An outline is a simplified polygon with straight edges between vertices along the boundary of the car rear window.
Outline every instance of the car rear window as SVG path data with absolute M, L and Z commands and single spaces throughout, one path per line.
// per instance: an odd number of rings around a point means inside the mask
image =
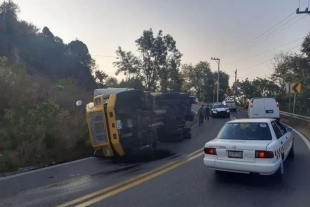
M 272 140 L 272 137 L 270 131 L 269 125 L 266 123 L 228 123 L 224 125 L 224 126 L 220 131 L 217 136 L 217 138 L 222 139 L 243 140 Z

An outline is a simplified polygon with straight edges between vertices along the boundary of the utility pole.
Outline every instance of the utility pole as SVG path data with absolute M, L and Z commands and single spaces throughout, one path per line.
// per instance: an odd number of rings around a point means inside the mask
M 220 87 L 219 78 L 220 64 L 220 59 L 219 58 L 215 58 L 211 57 L 211 60 L 215 60 L 218 64 L 218 72 L 217 87 L 217 102 L 219 102 L 219 85 Z
M 310 11 L 308 10 L 308 6 L 305 10 L 306 11 L 299 11 L 299 7 L 298 9 L 297 7 L 296 14 L 309 14 L 310 16 Z
M 236 101 L 237 85 L 237 68 L 235 71 L 235 81 L 234 94 L 234 100 Z

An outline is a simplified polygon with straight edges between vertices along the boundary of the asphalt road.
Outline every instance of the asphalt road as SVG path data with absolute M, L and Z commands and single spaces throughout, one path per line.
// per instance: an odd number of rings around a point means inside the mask
M 212 119 L 203 126 L 195 126 L 192 130 L 192 139 L 179 143 L 163 144 L 160 153 L 163 158 L 151 162 L 129 163 L 114 163 L 94 158 L 70 164 L 4 179 L 0 179 L 0 206 L 55 206 L 72 201 L 73 206 L 101 206 L 114 207 L 133 206 L 137 207 L 168 206 L 194 206 L 225 206 L 238 207 L 267 206 L 295 207 L 310 206 L 310 177 L 310 167 L 309 150 L 302 139 L 295 133 L 295 159 L 291 162 L 287 162 L 285 166 L 285 180 L 281 183 L 275 181 L 270 177 L 233 174 L 228 174 L 220 179 L 216 177 L 213 171 L 206 168 L 203 163 L 202 148 L 206 141 L 214 138 L 221 127 L 229 119 Z M 231 115 L 237 118 L 245 118 L 247 113 L 240 111 Z M 197 111 L 197 105 L 192 108 Z

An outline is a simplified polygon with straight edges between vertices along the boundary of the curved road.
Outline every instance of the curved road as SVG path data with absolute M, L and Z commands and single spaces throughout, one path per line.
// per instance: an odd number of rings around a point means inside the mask
M 212 170 L 207 169 L 203 164 L 202 148 L 206 141 L 214 138 L 221 127 L 228 119 L 212 119 L 203 126 L 194 126 L 192 130 L 192 140 L 185 140 L 181 143 L 164 144 L 160 154 L 168 157 L 154 161 L 135 164 L 130 163 L 124 164 L 115 164 L 99 159 L 93 158 L 70 165 L 65 165 L 50 169 L 47 174 L 46 170 L 0 180 L 0 206 L 93 206 L 122 207 L 126 206 L 143 207 L 171 206 L 200 207 L 210 206 L 251 207 L 293 207 L 310 207 L 310 163 L 309 150 L 302 139 L 295 133 L 295 159 L 291 162 L 287 162 L 285 166 L 285 180 L 280 183 L 275 181 L 270 177 L 266 177 L 250 175 L 228 174 L 224 177 L 217 178 Z M 246 118 L 246 112 L 231 113 L 235 118 Z M 77 174 L 74 179 L 69 179 L 73 171 Z M 47 176 L 51 174 L 59 175 L 52 178 Z M 192 108 L 197 111 L 197 105 Z

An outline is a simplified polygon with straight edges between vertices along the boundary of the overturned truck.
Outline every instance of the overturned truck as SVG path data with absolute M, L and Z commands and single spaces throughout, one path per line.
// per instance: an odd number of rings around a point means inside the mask
M 181 141 L 185 138 L 191 138 L 190 128 L 185 125 L 185 121 L 193 121 L 194 117 L 191 111 L 191 102 L 187 94 L 177 93 L 153 94 L 136 89 L 118 88 L 106 88 L 104 89 L 96 89 L 94 92 L 94 101 L 86 105 L 86 115 L 89 131 L 90 138 L 93 148 L 97 150 L 102 150 L 105 157 L 111 157 L 129 155 L 134 155 L 144 153 L 151 153 L 156 149 L 159 142 L 170 140 Z

